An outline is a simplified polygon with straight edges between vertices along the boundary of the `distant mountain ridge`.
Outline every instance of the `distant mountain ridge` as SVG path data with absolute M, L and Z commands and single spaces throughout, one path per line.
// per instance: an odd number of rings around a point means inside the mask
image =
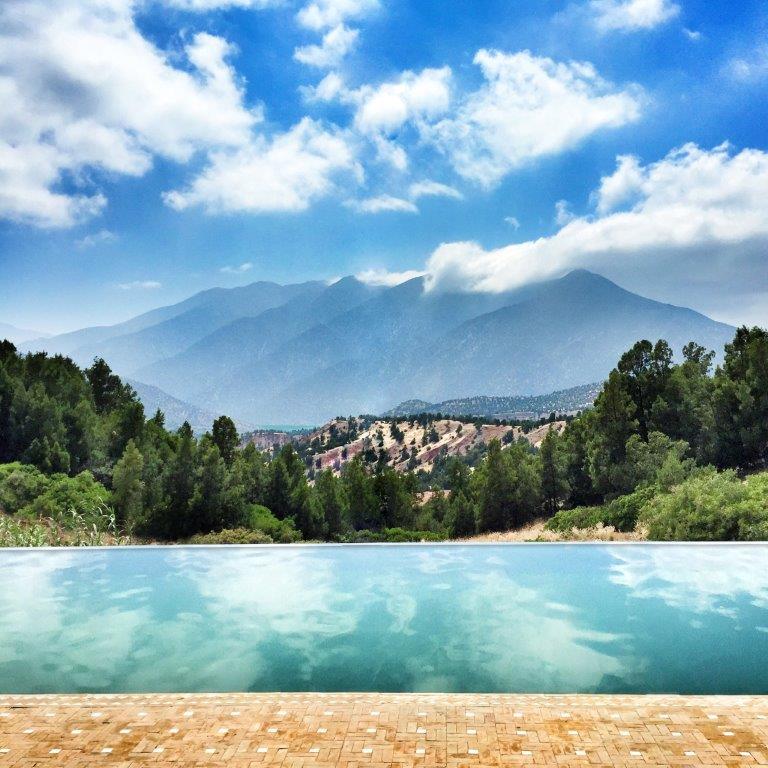
M 20 328 L 4 322 L 0 322 L 0 340 L 6 339 L 17 345 L 22 344 L 30 340 L 38 338 L 49 337 L 38 331 L 24 328 Z
M 535 396 L 603 380 L 622 352 L 640 338 L 666 338 L 677 353 L 691 339 L 721 354 L 723 345 L 733 337 L 733 329 L 696 312 L 638 296 L 593 273 L 579 269 L 560 278 L 497 294 L 425 292 L 423 277 L 392 287 L 374 287 L 349 276 L 333 283 L 311 282 L 283 286 L 273 283 L 258 283 L 234 289 L 214 289 L 110 328 L 88 329 L 26 345 L 71 354 L 80 364 L 102 355 L 118 373 L 156 387 L 177 399 L 217 414 L 224 413 L 247 423 L 322 423 L 339 414 L 385 412 L 392 404 L 415 398 L 431 404 L 465 398 L 472 392 L 485 392 L 488 397 Z
M 542 395 L 528 396 L 478 396 L 448 400 L 433 404 L 422 400 L 411 400 L 403 402 L 381 415 L 388 418 L 408 416 L 421 413 L 438 414 L 449 416 L 474 416 L 496 419 L 537 418 L 553 413 L 560 414 L 574 413 L 592 406 L 602 384 L 594 383 L 579 386 Z
M 167 429 L 172 430 L 178 429 L 184 422 L 188 422 L 195 433 L 199 435 L 211 430 L 213 422 L 219 415 L 205 409 L 183 401 L 166 393 L 157 387 L 132 379 L 124 380 L 135 390 L 144 407 L 147 418 L 151 418 L 158 409 L 162 411 L 165 417 L 165 425 Z M 252 425 L 241 422 L 235 423 L 240 432 L 252 429 Z

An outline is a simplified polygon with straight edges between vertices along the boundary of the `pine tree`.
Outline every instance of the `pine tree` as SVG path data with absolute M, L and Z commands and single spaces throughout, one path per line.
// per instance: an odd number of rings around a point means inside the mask
M 184 422 L 178 433 L 178 442 L 175 453 L 164 479 L 165 494 L 167 503 L 162 515 L 155 515 L 149 523 L 150 532 L 173 539 L 191 535 L 190 504 L 194 492 L 196 447 L 191 427 L 188 422 Z
M 203 448 L 200 463 L 196 473 L 195 489 L 189 507 L 190 533 L 207 532 L 221 528 L 220 524 L 222 512 L 225 502 L 226 478 L 226 467 L 217 446 L 211 443 Z
M 750 468 L 768 466 L 768 331 L 758 328 L 741 327 L 737 331 L 733 342 L 726 345 L 724 365 L 715 374 L 714 408 L 716 431 L 716 458 L 719 466 Z
M 291 506 L 296 527 L 301 532 L 303 539 L 310 540 L 322 535 L 323 524 L 322 515 L 322 510 L 313 489 L 305 482 L 299 482 L 291 495 Z
M 625 389 L 621 374 L 614 369 L 609 375 L 608 379 L 595 402 L 593 425 L 594 432 L 589 445 L 589 459 L 590 475 L 596 489 L 603 495 L 616 495 L 627 492 L 626 471 L 624 464 L 626 457 L 626 444 L 631 435 L 636 434 L 638 430 L 638 423 L 635 417 L 635 404 Z
M 446 527 L 451 538 L 461 538 L 471 536 L 476 533 L 477 527 L 475 508 L 474 504 L 467 495 L 464 490 L 459 490 L 451 495 L 449 502 L 449 509 L 446 516 Z
M 556 428 L 550 428 L 541 444 L 539 456 L 541 468 L 541 487 L 545 514 L 551 516 L 555 514 L 561 503 L 567 496 L 569 488 L 565 475 L 565 470 L 563 458 L 560 448 L 560 440 Z
M 360 458 L 356 457 L 345 465 L 342 475 L 347 497 L 349 501 L 349 514 L 352 525 L 357 531 L 366 529 L 377 530 L 381 527 L 381 517 L 379 505 L 379 500 L 374 492 L 372 479 L 367 473 Z
M 480 500 L 479 504 L 478 527 L 481 532 L 492 531 L 504 531 L 511 527 L 512 512 L 511 507 L 514 490 L 511 476 L 499 441 L 494 438 L 489 445 L 488 452 L 482 468 L 481 481 L 479 496 Z
M 315 482 L 315 489 L 322 511 L 325 528 L 325 535 L 331 539 L 338 537 L 348 526 L 349 507 L 342 484 L 333 474 L 330 469 L 319 473 Z
M 271 462 L 269 469 L 269 477 L 266 494 L 266 505 L 278 519 L 284 519 L 291 515 L 291 495 L 294 488 L 294 482 L 281 454 Z
M 214 444 L 218 447 L 219 451 L 227 466 L 231 466 L 240 440 L 236 427 L 232 419 L 227 416 L 221 416 L 214 421 L 212 428 L 212 439 Z
M 122 523 L 132 524 L 142 519 L 144 483 L 142 477 L 144 462 L 143 457 L 133 440 L 129 440 L 121 458 L 115 465 L 112 479 L 113 497 L 118 518 Z

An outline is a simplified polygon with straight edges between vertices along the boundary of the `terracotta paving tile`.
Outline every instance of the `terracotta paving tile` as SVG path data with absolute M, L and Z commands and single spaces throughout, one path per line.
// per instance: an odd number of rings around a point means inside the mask
M 0 766 L 12 768 L 90 768 L 97 766 L 176 768 L 180 766 L 250 768 L 438 768 L 503 768 L 514 766 L 645 768 L 652 766 L 768 766 L 768 697 L 728 697 L 394 694 L 271 694 L 180 694 L 45 696 L 0 696 Z

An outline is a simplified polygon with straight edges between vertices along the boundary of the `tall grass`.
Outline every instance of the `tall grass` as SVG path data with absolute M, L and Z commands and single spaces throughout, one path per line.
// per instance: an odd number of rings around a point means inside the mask
M 50 518 L 43 518 L 36 520 L 26 520 L 0 514 L 0 547 L 85 546 L 119 545 L 130 543 L 130 537 L 121 532 L 118 526 L 114 511 L 106 505 L 99 505 L 85 514 L 73 508 Z

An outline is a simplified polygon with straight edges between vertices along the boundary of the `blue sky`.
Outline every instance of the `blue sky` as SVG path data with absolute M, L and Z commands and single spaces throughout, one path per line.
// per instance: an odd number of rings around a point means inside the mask
M 423 271 L 430 290 L 500 290 L 579 267 L 591 268 L 649 296 L 692 307 L 729 322 L 768 322 L 768 10 L 763 2 L 715 3 L 698 0 L 473 0 L 146 0 L 9 0 L 0 10 L 0 306 L 0 321 L 52 332 L 117 321 L 214 285 L 232 286 L 264 278 L 281 282 L 359 274 L 367 280 L 392 282 Z

